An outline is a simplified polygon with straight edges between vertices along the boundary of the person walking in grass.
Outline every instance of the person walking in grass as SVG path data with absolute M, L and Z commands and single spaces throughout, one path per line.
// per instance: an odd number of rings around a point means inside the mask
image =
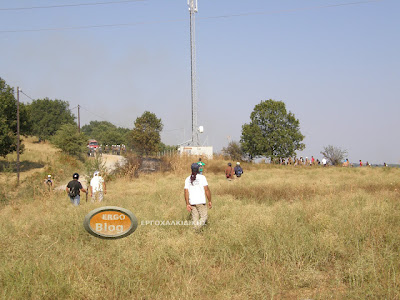
M 47 190 L 51 191 L 53 187 L 53 181 L 51 176 L 50 173 L 44 181 L 45 186 L 47 189 Z
M 228 166 L 225 170 L 225 173 L 227 180 L 230 180 L 228 181 L 232 180 L 234 173 L 234 168 L 232 168 L 232 165 L 229 161 Z
M 91 201 L 94 202 L 99 201 L 97 202 L 102 202 L 104 198 L 104 194 L 108 193 L 107 192 L 106 189 L 106 185 L 104 180 L 99 171 L 95 171 L 93 177 L 90 182 Z
M 191 214 L 193 223 L 196 230 L 200 230 L 205 224 L 207 220 L 208 216 L 207 206 L 206 201 L 206 197 L 208 200 L 208 208 L 211 209 L 212 208 L 211 197 L 211 192 L 208 186 L 208 183 L 204 175 L 199 174 L 199 166 L 196 162 L 191 165 L 192 174 L 186 178 L 185 182 L 184 191 L 184 196 L 186 204 L 186 208 Z
M 79 175 L 78 173 L 74 173 L 73 176 L 73 180 L 68 183 L 66 187 L 66 191 L 68 194 L 70 198 L 71 203 L 76 206 L 78 206 L 80 203 L 80 191 L 84 192 L 84 193 L 88 192 L 82 187 L 82 184 L 78 181 L 79 177 Z
M 235 167 L 234 168 L 234 172 L 237 178 L 240 178 L 243 173 L 243 170 L 241 166 L 240 167 L 240 162 L 237 162 Z
M 322 162 L 323 167 L 326 167 L 327 165 L 327 161 L 325 157 L 324 159 L 323 157 Z
M 199 174 L 203 175 L 201 174 L 203 174 L 203 170 L 205 165 L 204 161 L 203 163 L 201 158 L 198 159 L 200 160 L 196 163 L 199 165 Z

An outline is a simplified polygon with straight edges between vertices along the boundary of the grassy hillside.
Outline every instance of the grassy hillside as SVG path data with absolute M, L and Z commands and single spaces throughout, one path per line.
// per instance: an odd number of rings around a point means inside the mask
M 223 172 L 226 161 L 208 162 L 206 174 L 213 197 L 213 209 L 209 211 L 209 223 L 203 233 L 197 234 L 188 226 L 171 226 L 141 225 L 141 221 L 183 221 L 188 219 L 183 198 L 184 178 L 189 175 L 190 161 L 183 163 L 175 158 L 172 162 L 170 171 L 131 179 L 122 177 L 108 183 L 105 205 L 114 205 L 130 209 L 139 219 L 139 228 L 130 237 L 112 241 L 95 238 L 84 230 L 82 222 L 87 213 L 100 205 L 83 202 L 80 207 L 73 207 L 63 192 L 53 192 L 5 206 L 0 211 L 0 236 L 1 242 L 0 299 L 274 299 L 363 299 L 367 298 L 396 299 L 400 298 L 400 205 L 399 201 L 400 183 L 399 170 L 391 168 L 359 168 L 355 169 L 331 168 L 245 166 L 243 178 L 229 182 L 224 179 Z
M 73 173 L 82 170 L 84 166 L 83 162 L 78 161 L 74 158 L 63 154 L 49 143 L 38 143 L 37 138 L 31 137 L 23 139 L 24 151 L 20 156 L 20 184 L 17 189 L 16 161 L 17 157 L 16 153 L 8 155 L 4 158 L 0 157 L 0 207 L 5 204 L 14 203 L 20 203 L 25 200 L 30 201 L 34 198 L 43 198 L 46 193 L 43 183 L 48 174 L 51 174 L 55 184 L 55 186 L 71 178 Z

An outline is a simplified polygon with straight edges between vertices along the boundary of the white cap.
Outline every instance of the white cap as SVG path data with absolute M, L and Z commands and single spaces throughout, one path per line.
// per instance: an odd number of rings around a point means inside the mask
M 237 165 L 240 165 L 240 162 L 237 162 Z
M 51 177 L 51 175 L 48 175 L 48 177 Z

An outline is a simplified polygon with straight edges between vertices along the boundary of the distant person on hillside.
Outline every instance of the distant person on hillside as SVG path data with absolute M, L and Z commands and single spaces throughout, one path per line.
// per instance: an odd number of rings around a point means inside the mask
M 50 173 L 44 181 L 45 186 L 48 190 L 52 190 L 53 185 L 53 181 L 51 176 Z
M 79 177 L 79 175 L 78 173 L 74 173 L 73 176 L 73 180 L 69 182 L 66 188 L 66 192 L 67 192 L 70 198 L 71 203 L 76 206 L 78 206 L 80 203 L 80 191 L 87 193 L 87 191 L 83 188 L 81 183 L 78 181 Z
M 327 161 L 325 157 L 324 159 L 323 157 L 322 162 L 323 167 L 326 167 L 327 165 Z
M 315 163 L 315 158 L 312 156 L 311 158 L 310 165 L 314 165 Z
M 203 174 L 203 170 L 205 165 L 204 161 L 203 163 L 201 158 L 198 159 L 200 160 L 196 163 L 199 165 L 199 174 Z
M 225 170 L 225 173 L 226 177 L 229 181 L 232 180 L 234 172 L 234 168 L 233 170 L 232 165 L 229 161 L 228 166 Z
M 359 160 L 359 166 L 362 167 L 363 165 L 362 160 Z
M 241 166 L 240 167 L 240 162 L 237 162 L 235 167 L 234 168 L 234 172 L 237 178 L 240 178 L 243 173 L 243 170 Z
M 199 166 L 196 162 L 191 165 L 192 174 L 186 178 L 185 182 L 184 191 L 184 195 L 186 204 L 186 208 L 191 214 L 193 223 L 196 230 L 200 230 L 205 224 L 207 220 L 208 216 L 206 201 L 206 196 L 208 200 L 208 206 L 210 210 L 212 208 L 211 197 L 211 193 L 205 176 L 200 174 L 199 173 Z
M 93 177 L 90 182 L 91 201 L 94 202 L 99 201 L 97 202 L 102 202 L 104 198 L 104 194 L 108 193 L 107 192 L 106 189 L 106 185 L 104 180 L 101 176 L 99 171 L 95 171 Z
M 349 161 L 347 158 L 343 164 L 343 167 L 349 167 L 350 165 Z

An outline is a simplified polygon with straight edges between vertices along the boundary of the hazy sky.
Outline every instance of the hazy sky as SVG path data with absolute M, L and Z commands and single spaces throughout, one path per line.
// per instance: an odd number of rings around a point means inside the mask
M 282 100 L 300 121 L 301 131 L 305 136 L 306 149 L 298 155 L 321 158 L 320 151 L 329 144 L 348 150 L 350 161 L 356 162 L 360 159 L 374 163 L 399 163 L 400 93 L 400 0 L 366 1 L 350 5 L 339 5 L 353 2 L 344 0 L 245 0 L 199 0 L 196 18 L 196 34 L 198 89 L 198 122 L 206 130 L 201 136 L 201 141 L 219 151 L 231 140 L 239 141 L 242 124 L 250 122 L 250 114 L 256 104 L 265 99 Z M 191 127 L 189 16 L 186 0 L 150 0 L 125 2 L 114 0 L 114 4 L 83 5 L 52 8 L 35 8 L 31 7 L 109 2 L 113 0 L 76 0 L 72 1 L 30 0 L 0 0 L 0 75 L 11 87 L 19 86 L 26 94 L 35 99 L 47 97 L 69 101 L 71 108 L 81 104 L 81 125 L 86 124 L 93 120 L 107 120 L 118 126 L 132 128 L 135 119 L 147 110 L 156 114 L 164 124 L 163 141 L 168 144 L 178 144 L 191 138 Z M 25 96 L 20 97 L 23 102 L 31 101 Z M 26 31 L 38 29 L 58 29 L 52 30 Z M 30 8 L 17 10 L 9 8 Z

